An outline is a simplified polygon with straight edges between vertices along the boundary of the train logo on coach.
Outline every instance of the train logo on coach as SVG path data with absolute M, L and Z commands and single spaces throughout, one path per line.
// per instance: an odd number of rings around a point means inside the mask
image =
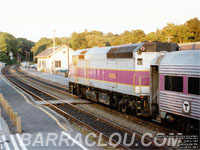
M 189 114 L 190 114 L 191 106 L 190 102 L 186 101 L 183 101 L 182 108 L 184 113 Z

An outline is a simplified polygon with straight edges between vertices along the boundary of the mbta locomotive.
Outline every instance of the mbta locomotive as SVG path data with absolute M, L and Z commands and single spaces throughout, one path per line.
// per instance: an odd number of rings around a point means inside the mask
M 111 106 L 125 113 L 133 114 L 137 116 L 142 116 L 146 117 L 151 116 L 156 121 L 161 122 L 162 119 L 167 119 L 172 120 L 180 116 L 191 118 L 195 120 L 200 120 L 198 107 L 199 107 L 200 100 L 198 94 L 200 93 L 190 93 L 190 90 L 199 91 L 197 84 L 191 89 L 191 85 L 187 83 L 192 80 L 198 81 L 193 83 L 199 83 L 199 76 L 200 69 L 199 62 L 199 51 L 179 51 L 179 46 L 175 43 L 147 42 L 142 43 L 105 47 L 96 47 L 88 49 L 77 50 L 72 57 L 72 64 L 69 73 L 69 86 L 71 93 L 90 100 Z M 177 87 L 178 91 L 174 91 Z M 186 109 L 185 114 L 183 111 Z M 190 87 L 186 87 L 187 84 Z

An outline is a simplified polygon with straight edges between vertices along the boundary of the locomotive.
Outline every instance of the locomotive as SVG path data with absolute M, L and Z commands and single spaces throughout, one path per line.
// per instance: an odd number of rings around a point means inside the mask
M 172 121 L 175 117 L 173 116 L 181 116 L 199 120 L 199 111 L 196 109 L 199 105 L 200 100 L 198 94 L 190 96 L 189 89 L 185 82 L 190 80 L 187 73 L 192 73 L 189 75 L 197 76 L 194 80 L 199 80 L 199 65 L 198 61 L 199 51 L 190 51 L 182 53 L 176 43 L 146 42 L 140 43 L 106 47 L 97 47 L 79 50 L 74 53 L 72 57 L 72 63 L 69 72 L 69 88 L 71 93 L 90 100 L 108 105 L 120 111 L 138 116 L 149 117 L 158 122 L 164 119 L 168 119 Z M 189 113 L 185 113 L 181 112 L 181 107 L 189 104 L 191 104 Z M 177 94 L 175 90 L 174 92 L 172 85 L 179 86 L 179 81 L 182 86 L 183 90 L 179 90 Z M 176 101 L 181 96 L 186 100 L 185 96 L 189 96 L 193 101 L 188 100 L 186 103 L 184 100 Z M 182 80 L 173 77 L 172 75 L 179 77 L 180 73 L 185 73 Z M 175 100 L 169 98 L 174 96 L 176 96 Z M 186 70 L 182 72 L 181 68 Z M 191 52 L 195 53 L 190 56 Z M 187 55 L 191 58 L 186 58 Z M 195 91 L 197 90 L 195 85 Z

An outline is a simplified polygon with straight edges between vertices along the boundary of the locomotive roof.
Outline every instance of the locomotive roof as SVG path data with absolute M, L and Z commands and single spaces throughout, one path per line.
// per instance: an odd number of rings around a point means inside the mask
M 111 55 L 112 57 L 113 53 L 115 57 L 117 54 L 124 53 L 131 53 L 138 50 L 144 43 L 137 43 L 137 44 L 121 45 L 116 46 L 102 47 L 95 47 L 87 49 L 78 50 L 72 55 L 85 55 L 87 58 L 91 56 L 94 58 L 96 56 L 98 58 L 107 57 L 107 55 Z M 102 57 L 99 56 L 101 55 Z
M 180 51 L 165 53 L 163 58 L 161 60 L 160 65 L 187 65 L 196 66 L 200 66 L 200 50 L 183 50 L 185 51 Z
M 73 55 L 77 55 L 81 56 L 82 59 L 83 57 L 82 58 L 83 55 L 85 59 L 99 59 L 103 58 L 104 59 L 109 58 L 107 59 L 125 58 L 133 58 L 133 52 L 137 52 L 141 48 L 143 47 L 144 51 L 147 52 L 152 52 L 169 51 L 173 51 L 177 50 L 178 45 L 174 43 L 170 43 L 152 42 L 145 42 L 141 43 L 131 44 L 114 46 L 104 47 L 95 47 L 87 49 L 84 49 L 76 51 Z

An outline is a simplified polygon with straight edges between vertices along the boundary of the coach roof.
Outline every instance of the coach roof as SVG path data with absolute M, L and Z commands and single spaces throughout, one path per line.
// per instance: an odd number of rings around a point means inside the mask
M 200 50 L 187 50 L 183 51 L 179 51 L 166 53 L 164 57 L 162 59 L 160 65 L 185 65 L 196 66 L 200 66 Z

